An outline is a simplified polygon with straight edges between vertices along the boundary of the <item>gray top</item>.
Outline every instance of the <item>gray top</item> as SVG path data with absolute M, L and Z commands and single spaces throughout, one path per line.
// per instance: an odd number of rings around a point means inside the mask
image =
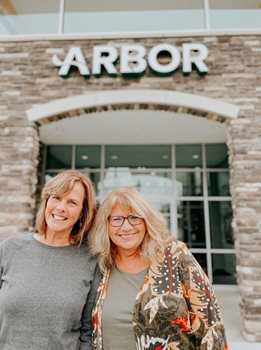
M 138 273 L 132 273 L 122 272 L 117 268 L 113 268 L 110 276 L 108 288 L 104 302 L 102 314 L 102 326 L 103 346 L 103 350 L 132 350 L 136 349 L 135 341 L 132 323 L 133 308 L 134 306 L 136 296 L 143 281 L 148 269 L 146 269 Z
M 95 273 L 96 261 L 89 256 L 86 243 L 80 247 L 72 246 L 58 247 L 48 246 L 34 239 L 32 235 L 8 238 L 0 244 L 0 350 L 88 350 L 92 349 L 90 342 L 91 326 L 91 309 L 100 277 L 97 269 Z

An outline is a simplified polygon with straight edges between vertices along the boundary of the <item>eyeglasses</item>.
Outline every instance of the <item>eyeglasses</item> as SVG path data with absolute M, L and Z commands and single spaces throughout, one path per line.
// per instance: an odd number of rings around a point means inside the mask
M 114 227 L 119 227 L 123 225 L 125 220 L 127 220 L 128 221 L 130 225 L 135 226 L 142 224 L 143 218 L 131 215 L 127 216 L 129 217 L 119 216 L 109 216 L 108 219 L 109 223 Z

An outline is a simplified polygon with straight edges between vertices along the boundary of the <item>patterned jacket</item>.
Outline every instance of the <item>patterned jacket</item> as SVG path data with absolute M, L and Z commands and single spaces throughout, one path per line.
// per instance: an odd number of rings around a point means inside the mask
M 217 301 L 207 277 L 205 273 L 190 252 L 185 244 L 174 239 L 166 250 L 164 263 L 152 263 L 136 298 L 133 311 L 133 327 L 137 350 L 228 350 L 224 327 Z M 99 286 L 93 314 L 94 329 L 93 334 L 93 344 L 95 349 L 102 350 L 102 340 L 101 317 L 103 302 L 106 294 L 110 273 L 107 269 Z

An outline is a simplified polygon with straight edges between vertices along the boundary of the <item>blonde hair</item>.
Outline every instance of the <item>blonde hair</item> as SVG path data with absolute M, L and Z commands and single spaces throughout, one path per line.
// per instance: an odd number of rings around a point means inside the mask
M 99 208 L 93 225 L 88 238 L 92 254 L 96 255 L 100 269 L 104 272 L 106 268 L 111 268 L 114 264 L 113 256 L 115 249 L 114 243 L 110 240 L 108 230 L 109 227 L 108 218 L 113 208 L 118 205 L 129 214 L 138 216 L 143 218 L 146 226 L 146 233 L 143 241 L 141 245 L 140 255 L 145 258 L 151 261 L 155 259 L 159 260 L 164 257 L 164 251 L 169 241 L 169 235 L 166 226 L 166 222 L 161 213 L 155 210 L 135 188 L 125 186 L 114 189 L 110 192 L 104 200 Z
M 95 193 L 93 185 L 90 179 L 79 172 L 73 170 L 69 170 L 58 174 L 48 182 L 45 185 L 42 191 L 41 196 L 41 201 L 39 209 L 36 218 L 36 231 L 41 235 L 46 235 L 47 224 L 45 220 L 45 211 L 48 199 L 52 196 L 61 196 L 71 191 L 75 183 L 81 183 L 84 188 L 84 195 L 83 206 L 82 210 L 81 217 L 75 224 L 71 232 L 70 237 L 70 241 L 74 244 L 80 245 L 86 237 L 89 230 L 93 222 L 96 212 L 96 204 Z

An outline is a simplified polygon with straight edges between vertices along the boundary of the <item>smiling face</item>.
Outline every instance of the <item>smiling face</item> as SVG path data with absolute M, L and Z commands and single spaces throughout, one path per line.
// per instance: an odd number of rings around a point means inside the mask
M 146 228 L 144 220 L 138 225 L 133 226 L 129 223 L 127 219 L 125 219 L 122 225 L 118 227 L 115 227 L 108 223 L 109 236 L 111 240 L 116 246 L 119 253 L 124 252 L 128 254 L 131 254 L 139 250 L 142 242 L 146 233 Z M 127 212 L 122 209 L 120 205 L 116 205 L 111 211 L 110 216 L 122 216 L 127 217 L 134 213 Z
M 73 187 L 71 191 L 61 196 L 51 196 L 48 200 L 46 205 L 45 214 L 45 219 L 47 226 L 46 231 L 46 235 L 51 234 L 68 237 L 69 238 L 71 232 L 75 224 L 81 216 L 83 206 L 84 194 L 84 187 L 80 182 L 76 182 Z

